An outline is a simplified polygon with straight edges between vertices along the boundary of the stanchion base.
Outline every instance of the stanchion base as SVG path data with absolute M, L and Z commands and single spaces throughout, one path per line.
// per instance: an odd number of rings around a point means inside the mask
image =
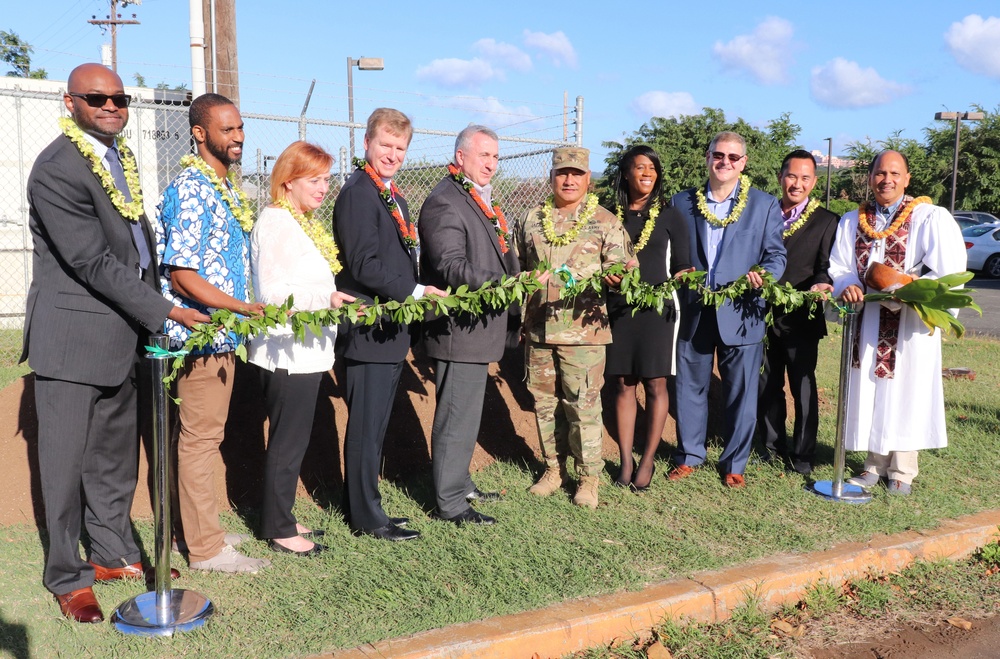
M 118 631 L 131 635 L 154 636 L 172 636 L 174 632 L 183 632 L 202 626 L 214 612 L 214 604 L 198 592 L 180 589 L 173 589 L 166 592 L 168 605 L 165 611 L 159 612 L 157 606 L 157 593 L 153 591 L 143 593 L 122 603 L 114 612 L 111 621 Z
M 871 501 L 872 495 L 861 488 L 861 487 L 846 483 L 842 484 L 842 491 L 840 496 L 834 496 L 833 491 L 833 481 L 817 481 L 808 487 L 809 491 L 827 500 L 844 503 L 859 504 L 867 503 Z

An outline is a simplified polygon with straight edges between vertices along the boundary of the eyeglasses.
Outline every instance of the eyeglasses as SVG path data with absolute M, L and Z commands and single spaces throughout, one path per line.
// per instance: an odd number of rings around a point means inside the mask
M 714 162 L 719 162 L 724 159 L 728 159 L 730 163 L 736 163 L 745 157 L 745 154 L 741 155 L 730 153 L 729 154 L 719 151 L 715 151 L 710 154 Z
M 120 109 L 127 108 L 131 100 L 131 96 L 126 94 L 117 94 L 111 95 L 96 93 L 92 93 L 84 94 L 68 92 L 70 96 L 83 99 L 91 108 L 100 108 L 104 107 L 109 99 L 110 99 L 115 106 Z

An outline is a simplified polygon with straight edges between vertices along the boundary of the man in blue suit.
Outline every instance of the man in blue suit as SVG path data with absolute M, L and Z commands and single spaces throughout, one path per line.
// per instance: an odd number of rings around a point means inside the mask
M 674 467 L 668 479 L 680 481 L 705 461 L 708 412 L 708 394 L 715 354 L 723 386 L 725 414 L 724 447 L 718 464 L 725 486 L 736 488 L 745 486 L 743 474 L 750 453 L 755 426 L 759 370 L 761 366 L 766 306 L 756 289 L 717 309 L 703 305 L 697 292 L 686 290 L 681 294 L 681 319 L 677 349 L 677 447 Z M 745 139 L 735 132 L 721 132 L 711 142 L 706 157 L 709 178 L 706 186 L 682 191 L 671 200 L 688 221 L 691 259 L 696 269 L 707 271 L 705 284 L 714 290 L 727 286 L 745 274 L 754 290 L 764 284 L 760 274 L 752 270 L 755 265 L 780 278 L 787 262 L 782 236 L 783 224 L 779 201 L 771 195 L 751 187 L 748 178 L 742 175 L 747 160 Z

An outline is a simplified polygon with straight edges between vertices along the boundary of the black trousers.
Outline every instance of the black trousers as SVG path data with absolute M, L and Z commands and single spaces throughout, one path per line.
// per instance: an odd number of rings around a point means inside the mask
M 811 463 L 815 452 L 819 419 L 817 389 L 815 375 L 819 339 L 813 336 L 803 337 L 792 334 L 779 337 L 769 332 L 760 382 L 758 401 L 758 430 L 766 448 L 790 459 L 794 463 Z M 795 415 L 792 438 L 789 447 L 786 428 L 786 403 L 784 384 L 786 370 L 794 404 Z
M 361 362 L 345 358 L 345 385 L 349 415 L 347 423 L 344 452 L 345 465 L 344 484 L 344 511 L 352 530 L 368 531 L 387 525 L 388 517 L 382 509 L 378 483 L 381 464 L 383 443 L 404 362 L 388 363 Z
M 133 538 L 130 515 L 138 474 L 138 447 L 135 366 L 125 382 L 115 387 L 101 387 L 41 377 L 35 379 L 35 397 L 38 420 L 38 452 L 41 487 L 45 508 L 49 545 L 43 577 L 44 586 L 58 596 L 94 584 L 94 570 L 80 555 L 81 523 L 90 539 L 90 561 L 105 567 L 120 567 L 141 561 L 140 552 Z
M 319 388 L 324 373 L 289 374 L 286 369 L 277 369 L 273 372 L 259 368 L 269 426 L 264 475 L 261 518 L 261 537 L 266 538 L 287 538 L 296 535 L 296 520 L 292 512 L 302 462 L 309 444 Z

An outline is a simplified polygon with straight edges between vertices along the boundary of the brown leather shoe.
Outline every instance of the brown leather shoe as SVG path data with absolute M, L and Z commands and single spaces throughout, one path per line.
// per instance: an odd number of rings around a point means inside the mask
M 155 577 L 155 572 L 153 566 L 145 567 L 139 562 L 121 567 L 113 568 L 104 567 L 91 562 L 90 563 L 95 572 L 95 581 L 102 582 L 108 582 L 123 579 L 133 579 L 137 580 L 144 579 L 151 582 Z M 171 568 L 171 578 L 176 579 L 180 577 L 180 573 L 175 568 Z
M 105 618 L 91 587 L 84 587 L 62 595 L 55 595 L 62 613 L 69 619 L 84 623 L 101 623 Z
M 668 475 L 668 480 L 677 481 L 687 477 L 694 473 L 694 469 L 687 465 L 678 465 L 671 470 Z
M 746 483 L 743 474 L 726 474 L 723 480 L 723 483 L 726 487 L 736 489 L 745 487 Z

